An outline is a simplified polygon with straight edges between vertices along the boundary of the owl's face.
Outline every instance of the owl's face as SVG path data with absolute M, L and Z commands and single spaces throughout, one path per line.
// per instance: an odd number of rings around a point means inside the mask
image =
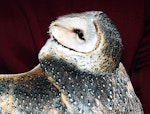
M 48 33 L 50 34 L 50 39 L 48 39 L 47 43 L 44 45 L 39 54 L 39 59 L 40 61 L 44 61 L 49 60 L 52 56 L 58 59 L 62 59 L 69 63 L 73 64 L 82 70 L 87 70 L 93 72 L 97 71 L 102 69 L 102 66 L 106 68 L 104 68 L 103 69 L 109 69 L 107 66 L 109 63 L 111 67 L 113 67 L 117 64 L 113 62 L 113 58 L 105 53 L 104 50 L 107 48 L 106 52 L 109 48 L 109 46 L 113 48 L 111 45 L 117 45 L 115 44 L 109 44 L 109 42 L 107 34 L 105 30 L 111 35 L 111 31 L 113 35 L 113 30 L 116 30 L 109 20 L 107 20 L 110 27 L 104 24 L 104 26 L 102 20 L 106 20 L 102 17 L 105 17 L 101 11 L 92 11 L 90 12 L 86 12 L 84 13 L 67 15 L 59 18 L 55 21 L 51 23 Z M 111 52 L 110 55 L 112 55 L 112 51 L 113 50 L 109 50 Z M 108 29 L 112 27 L 114 29 L 110 30 L 112 29 Z M 112 38 L 111 37 L 110 42 Z
M 78 17 L 75 15 L 70 16 L 66 16 L 59 18 L 54 22 L 51 24 L 49 32 L 54 39 L 61 45 L 65 46 L 67 48 L 78 52 L 87 53 L 93 51 L 95 49 L 96 49 L 97 44 L 100 42 L 100 37 L 98 37 L 96 29 L 96 25 L 95 23 L 96 19 L 96 15 L 94 13 L 92 16 L 91 14 L 89 18 L 87 15 L 82 15 Z

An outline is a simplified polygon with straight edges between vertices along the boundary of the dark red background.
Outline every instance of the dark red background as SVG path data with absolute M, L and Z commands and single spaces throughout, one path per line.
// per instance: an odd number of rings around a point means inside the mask
M 101 10 L 107 14 L 113 21 L 117 27 L 122 37 L 124 46 L 123 51 L 122 60 L 132 80 L 135 90 L 137 94 L 140 98 L 144 108 L 145 114 L 150 114 L 150 75 L 150 14 L 150 1 L 148 0 L 101 0 L 52 0 L 4 0 L 0 2 L 0 73 L 16 73 L 28 71 L 38 64 L 38 53 L 41 48 L 49 37 L 47 33 L 49 24 L 51 23 L 51 21 L 62 15 L 75 12 L 80 12 L 92 10 Z

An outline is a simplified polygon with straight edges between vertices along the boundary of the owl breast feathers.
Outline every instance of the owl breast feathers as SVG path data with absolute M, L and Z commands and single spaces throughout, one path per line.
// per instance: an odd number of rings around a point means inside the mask
M 122 49 L 122 42 L 118 31 L 112 22 L 107 16 L 107 15 L 100 11 L 88 11 L 90 12 L 79 13 L 66 15 L 58 18 L 56 21 L 52 22 L 49 28 L 49 32 L 50 37 L 40 51 L 38 56 L 39 60 L 39 64 L 31 71 L 19 74 L 6 75 L 0 75 L 0 114 L 69 114 L 143 114 L 143 112 L 141 104 L 135 93 L 128 75 L 123 65 L 120 61 Z

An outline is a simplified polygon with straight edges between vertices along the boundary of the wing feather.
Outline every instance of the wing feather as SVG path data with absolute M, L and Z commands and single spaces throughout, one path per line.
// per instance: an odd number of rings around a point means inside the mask
M 120 78 L 124 87 L 125 87 L 127 91 L 126 92 L 127 99 L 126 103 L 127 101 L 126 109 L 128 112 L 126 113 L 133 114 L 142 114 L 144 113 L 142 107 L 142 106 L 139 99 L 136 95 L 134 91 L 134 89 L 130 80 L 129 76 L 126 71 L 125 68 L 121 62 L 120 61 L 119 67 L 118 78 Z
M 42 107 L 43 105 L 43 113 L 51 113 L 58 114 L 58 110 L 54 108 L 51 108 L 49 104 L 48 105 L 49 99 L 51 103 L 51 101 L 54 97 L 54 100 L 57 93 L 57 91 L 48 79 L 47 80 L 46 74 L 38 64 L 35 68 L 28 72 L 17 74 L 10 74 L 0 75 L 0 114 L 8 114 L 6 113 L 13 114 L 24 114 L 33 112 L 38 113 L 39 113 L 41 105 Z M 47 98 L 43 98 L 44 94 L 45 96 L 47 93 Z M 38 105 L 38 102 L 41 103 L 39 107 Z M 56 93 L 52 93 L 52 91 L 56 91 Z M 35 108 L 37 107 L 38 109 Z

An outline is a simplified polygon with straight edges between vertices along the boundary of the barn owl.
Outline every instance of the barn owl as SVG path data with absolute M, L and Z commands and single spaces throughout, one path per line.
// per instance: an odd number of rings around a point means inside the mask
M 17 74 L 4 75 L 0 75 L 0 114 L 69 114 L 143 114 L 142 106 L 138 98 L 135 93 L 128 75 L 123 65 L 120 61 L 121 54 L 122 50 L 122 42 L 118 31 L 115 26 L 112 22 L 107 16 L 107 15 L 100 11 L 90 11 L 88 12 L 71 14 L 60 17 L 55 21 L 53 21 L 50 25 L 48 33 L 49 33 L 50 37 L 40 51 L 38 56 L 39 60 L 39 64 L 35 68 L 28 72 Z

